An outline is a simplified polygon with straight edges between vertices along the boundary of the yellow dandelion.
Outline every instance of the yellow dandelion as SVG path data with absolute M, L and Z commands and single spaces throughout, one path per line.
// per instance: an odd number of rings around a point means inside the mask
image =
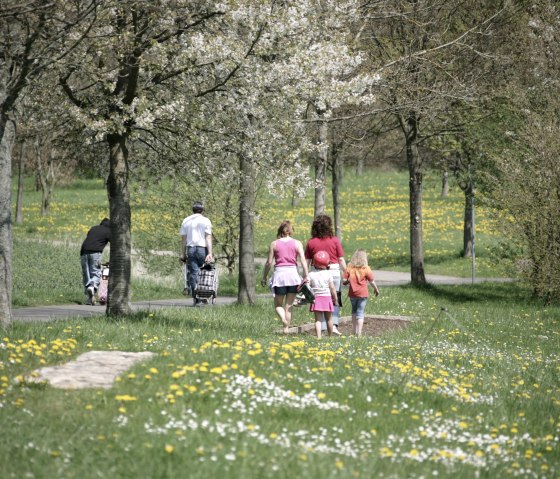
M 118 401 L 135 401 L 138 399 L 134 396 L 130 396 L 132 395 L 124 394 L 126 395 L 116 395 L 115 398 Z

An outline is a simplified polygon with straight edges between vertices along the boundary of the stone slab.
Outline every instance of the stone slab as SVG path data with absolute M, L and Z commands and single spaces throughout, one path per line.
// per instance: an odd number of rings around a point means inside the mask
M 155 354 L 151 352 L 97 351 L 90 351 L 79 356 L 74 360 L 62 365 L 40 368 L 24 379 L 29 383 L 48 383 L 53 387 L 65 389 L 96 388 L 110 389 L 116 377 L 127 370 L 136 363 L 149 359 Z

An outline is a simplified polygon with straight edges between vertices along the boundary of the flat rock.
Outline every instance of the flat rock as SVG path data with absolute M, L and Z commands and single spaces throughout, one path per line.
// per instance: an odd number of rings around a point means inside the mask
M 96 351 L 90 351 L 79 356 L 74 360 L 62 365 L 42 368 L 35 371 L 24 379 L 29 383 L 48 383 L 53 387 L 64 389 L 97 388 L 110 389 L 116 377 L 127 370 L 136 363 L 146 360 L 155 355 L 151 352 Z

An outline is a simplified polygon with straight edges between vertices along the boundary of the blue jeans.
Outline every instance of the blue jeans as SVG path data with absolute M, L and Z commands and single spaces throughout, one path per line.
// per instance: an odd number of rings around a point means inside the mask
M 196 247 L 187 247 L 187 265 L 189 273 L 189 283 L 191 290 L 193 298 L 195 298 L 195 290 L 197 285 L 198 279 L 198 272 L 203 265 L 205 261 L 207 255 L 206 248 L 198 246 Z
M 101 280 L 101 263 L 102 253 L 90 253 L 81 255 L 82 278 L 84 289 L 86 292 L 88 287 L 93 287 L 95 291 L 97 291 Z
M 352 308 L 352 316 L 356 316 L 356 319 L 364 319 L 367 300 L 368 299 L 364 297 L 362 298 L 350 298 L 350 300 Z

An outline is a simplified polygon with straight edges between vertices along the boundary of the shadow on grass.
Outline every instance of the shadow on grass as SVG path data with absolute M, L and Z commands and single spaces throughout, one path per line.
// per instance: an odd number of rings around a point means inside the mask
M 438 285 L 430 284 L 423 286 L 417 287 L 410 285 L 402 286 L 403 289 L 416 290 L 429 295 L 439 302 L 443 306 L 447 304 L 476 303 L 484 302 L 497 304 L 507 302 L 510 306 L 515 305 L 526 306 L 530 304 L 539 305 L 543 302 L 532 296 L 532 290 L 526 285 L 518 282 L 494 283 L 486 283 L 455 285 Z
M 251 307 L 236 305 L 220 305 L 197 308 L 187 307 L 173 307 L 148 311 L 147 310 L 134 312 L 127 316 L 113 317 L 104 317 L 105 322 L 115 324 L 122 323 L 136 325 L 140 328 L 147 325 L 184 331 L 204 330 L 206 332 L 213 332 L 215 337 L 244 335 L 249 336 L 255 334 L 265 334 L 271 331 L 275 325 L 270 322 L 270 314 L 271 306 L 258 303 Z

